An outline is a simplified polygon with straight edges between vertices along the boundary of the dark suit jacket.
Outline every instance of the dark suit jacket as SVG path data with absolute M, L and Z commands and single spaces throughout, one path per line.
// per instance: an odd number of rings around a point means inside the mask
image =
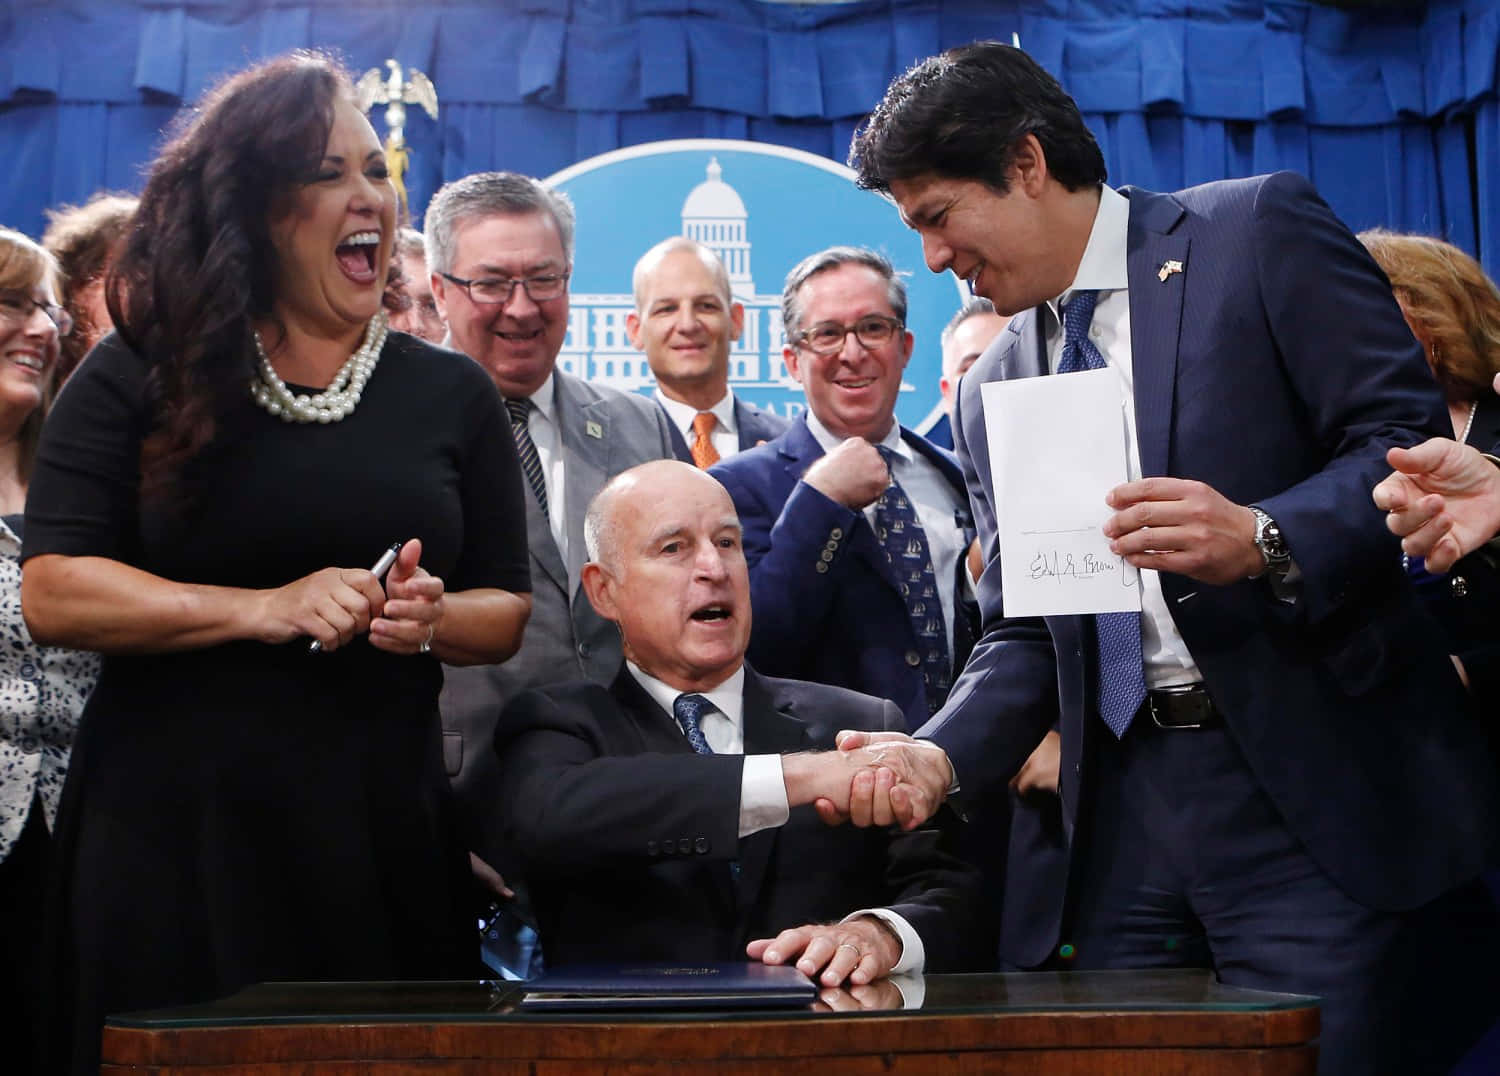
M 953 442 L 951 419 L 948 414 L 943 414 L 922 434 L 932 443 L 952 452 Z
M 1415 561 L 1412 574 L 1425 606 L 1443 628 L 1446 648 L 1463 660 L 1479 715 L 1491 723 L 1493 733 L 1500 738 L 1500 542 L 1493 542 L 1463 558 L 1445 576 L 1431 576 Z M 1480 398 L 1466 443 L 1492 455 L 1500 454 L 1500 397 L 1488 389 Z
M 1476 874 L 1496 841 L 1493 777 L 1449 663 L 1400 570 L 1399 547 L 1370 498 L 1371 486 L 1389 472 L 1384 451 L 1452 428 L 1422 357 L 1375 263 L 1303 178 L 1285 174 L 1204 185 L 1169 196 L 1125 188 L 1130 203 L 1127 248 L 1135 404 L 1142 471 L 1202 480 L 1236 503 L 1261 505 L 1280 525 L 1303 576 L 1295 605 L 1279 602 L 1263 578 L 1217 587 L 1167 573 L 1161 579 L 1168 607 L 1246 761 L 1288 825 L 1336 884 L 1361 904 L 1384 909 L 1414 908 Z M 985 631 L 947 703 L 922 732 L 949 751 L 965 787 L 1006 781 L 1054 720 L 1061 731 L 1063 816 L 1070 834 L 1089 781 L 1086 742 L 1103 728 L 1095 710 L 1092 618 L 1006 619 L 1003 610 L 990 465 L 980 387 L 985 381 L 1046 373 L 1044 339 L 1036 310 L 1016 317 L 961 382 L 953 429 L 988 563 L 978 588 Z M 1056 941 L 1061 893 L 1047 923 L 1037 923 L 1017 963 L 1036 963 Z M 1170 258 L 1184 269 L 1161 280 L 1158 269 Z
M 611 477 L 642 462 L 671 457 L 669 425 L 659 407 L 643 397 L 592 384 L 555 371 L 555 406 L 564 461 L 568 527 L 568 556 L 565 564 L 528 482 L 525 486 L 533 604 L 520 651 L 504 664 L 444 668 L 445 682 L 440 699 L 446 766 L 456 792 L 471 849 L 503 871 L 506 857 L 496 837 L 499 793 L 492 745 L 496 720 L 509 698 L 539 684 L 582 678 L 607 685 L 620 667 L 622 655 L 617 627 L 596 614 L 579 584 L 580 569 L 586 559 L 582 524 L 588 503 Z
M 767 673 L 845 687 L 896 702 L 913 730 L 929 717 L 917 641 L 906 606 L 886 564 L 877 539 L 863 513 L 846 508 L 801 482 L 802 474 L 824 454 L 802 417 L 777 439 L 714 465 L 710 473 L 724 484 L 733 499 L 744 530 L 744 549 L 749 563 L 754 617 L 749 660 Z M 954 525 L 972 537 L 961 474 L 953 458 L 904 427 L 900 435 L 950 482 L 964 510 Z M 957 616 L 977 625 L 974 604 L 959 602 Z M 960 594 L 958 575 L 965 570 L 961 555 L 954 576 L 942 582 Z M 968 647 L 951 646 L 960 668 Z
M 928 970 L 961 970 L 984 956 L 973 871 L 945 851 L 951 836 L 933 827 L 904 833 L 825 826 L 810 806 L 793 808 L 787 824 L 738 839 L 738 816 L 743 755 L 696 756 L 674 721 L 623 667 L 611 688 L 582 683 L 555 685 L 517 697 L 507 710 L 496 746 L 503 772 L 505 837 L 518 852 L 531 888 L 548 963 L 633 960 L 704 961 L 743 960 L 745 943 L 805 923 L 838 919 L 863 907 L 890 907 L 907 919 L 923 939 Z M 891 704 L 834 688 L 762 677 L 746 669 L 744 729 L 746 753 L 778 753 L 831 748 L 837 729 L 899 729 L 902 716 Z M 731 880 L 730 861 L 739 862 L 738 882 Z
M 734 398 L 734 414 L 740 451 L 748 450 L 775 438 L 785 431 L 789 424 L 787 420 L 744 401 L 736 394 Z M 690 449 L 682 433 L 668 415 L 667 420 L 676 458 L 684 462 L 694 463 Z

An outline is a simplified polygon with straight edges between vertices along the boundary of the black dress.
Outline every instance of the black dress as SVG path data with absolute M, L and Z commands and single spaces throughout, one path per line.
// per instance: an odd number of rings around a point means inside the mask
M 58 920 L 48 933 L 55 969 L 56 1048 L 72 1051 L 71 1069 L 96 1072 L 101 1022 L 107 1013 L 215 998 L 260 980 L 469 978 L 477 967 L 466 852 L 457 839 L 436 711 L 442 672 L 436 657 L 387 655 L 361 639 L 330 654 L 309 655 L 306 640 L 278 646 L 245 641 L 158 656 L 108 656 L 83 715 L 59 814 Z M 24 553 L 107 556 L 175 581 L 249 588 L 274 588 L 326 566 L 369 567 L 394 540 L 421 537 L 424 566 L 453 591 L 479 587 L 530 590 L 523 495 L 514 444 L 497 392 L 482 369 L 464 357 L 392 332 L 356 410 L 340 423 L 286 424 L 245 399 L 187 475 L 194 508 L 140 499 L 138 457 L 144 424 L 145 362 L 111 337 L 91 354 L 60 396 L 45 429 L 28 502 Z

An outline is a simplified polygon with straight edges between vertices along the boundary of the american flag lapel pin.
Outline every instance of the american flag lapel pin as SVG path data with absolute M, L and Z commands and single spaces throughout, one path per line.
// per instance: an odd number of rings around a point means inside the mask
M 1158 273 L 1159 281 L 1165 283 L 1171 274 L 1179 274 L 1183 272 L 1183 263 L 1179 260 L 1172 259 L 1164 261 L 1160 267 Z
M 598 422 L 591 420 L 587 420 L 585 426 L 585 432 L 589 437 L 597 439 L 602 439 L 602 427 Z

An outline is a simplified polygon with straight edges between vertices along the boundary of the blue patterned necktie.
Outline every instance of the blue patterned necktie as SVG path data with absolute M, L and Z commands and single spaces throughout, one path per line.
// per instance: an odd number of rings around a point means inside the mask
M 695 752 L 701 755 L 714 754 L 701 729 L 701 719 L 704 713 L 716 709 L 700 694 L 683 694 L 678 696 L 674 702 L 674 716 L 681 727 L 689 743 Z
M 547 493 L 540 458 L 529 431 L 529 413 L 535 406 L 529 398 L 505 398 L 505 404 L 510 416 L 513 433 L 522 470 L 536 498 L 543 517 L 549 514 Z
M 919 647 L 928 712 L 934 713 L 946 698 L 951 682 L 951 662 L 940 595 L 924 529 L 914 507 L 900 485 L 892 478 L 891 483 L 875 503 L 875 529 L 877 538 L 905 604 Z M 883 446 L 876 446 L 889 469 L 893 451 Z
M 1098 704 L 1101 717 L 1117 738 L 1122 738 L 1133 717 L 1146 697 L 1139 612 L 1095 614 L 1098 675 Z M 1062 374 L 1102 368 L 1107 364 L 1088 334 L 1097 300 L 1097 291 L 1077 290 L 1063 309 L 1064 340 L 1057 373 Z

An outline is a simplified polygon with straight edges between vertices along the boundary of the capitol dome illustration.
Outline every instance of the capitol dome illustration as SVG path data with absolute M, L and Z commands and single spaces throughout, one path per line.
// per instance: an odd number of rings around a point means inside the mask
M 690 191 L 682 206 L 682 234 L 714 251 L 727 268 L 733 295 L 741 301 L 752 299 L 756 295 L 751 270 L 751 251 L 747 236 L 747 212 L 738 192 L 722 180 L 722 169 L 715 157 L 711 157 L 706 169 L 707 178 Z

